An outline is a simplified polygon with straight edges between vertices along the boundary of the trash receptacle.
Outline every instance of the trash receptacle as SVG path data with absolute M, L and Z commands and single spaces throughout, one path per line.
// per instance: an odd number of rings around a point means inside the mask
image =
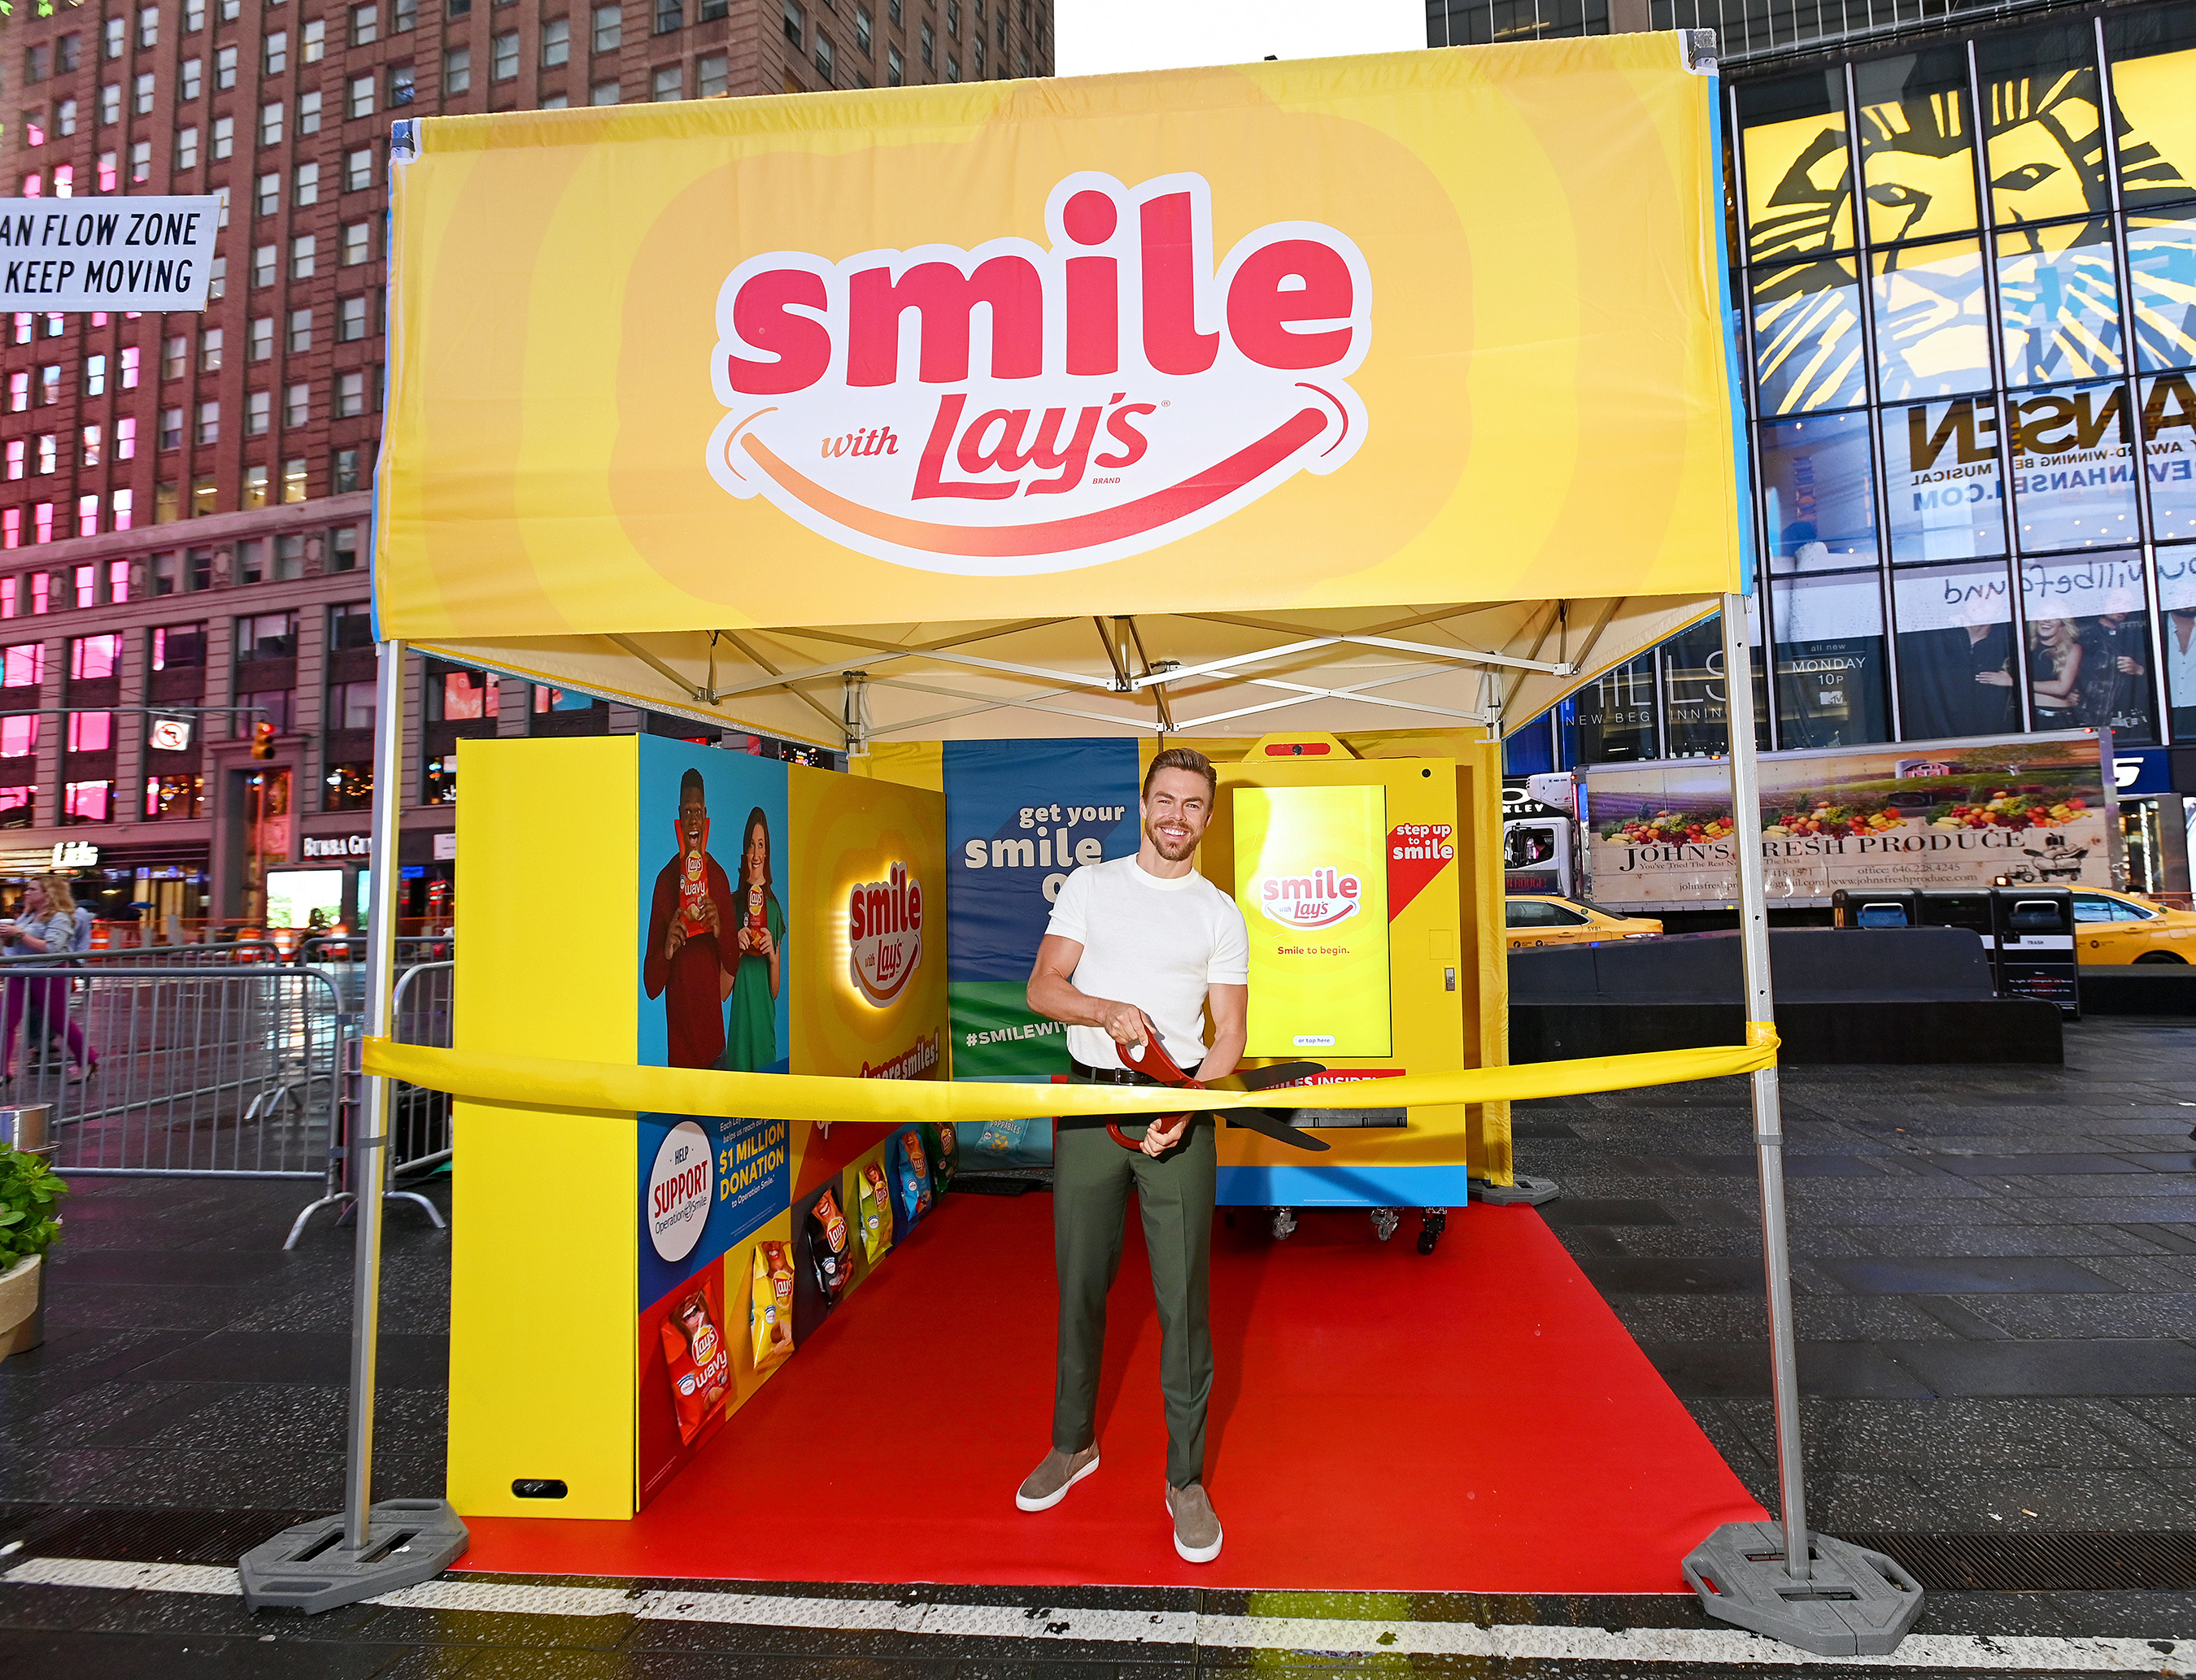
M 2080 1019 L 2078 982 L 2072 892 L 2065 888 L 2007 887 L 1993 889 L 2001 994 L 2007 996 L 2033 997 L 2054 1003 L 2068 1019 Z

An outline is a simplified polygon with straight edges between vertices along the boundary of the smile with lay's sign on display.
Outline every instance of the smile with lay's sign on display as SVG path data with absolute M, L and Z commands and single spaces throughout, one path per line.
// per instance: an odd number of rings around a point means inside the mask
M 1312 1053 L 1385 1058 L 1392 1041 L 1384 789 L 1378 785 L 1234 788 L 1234 836 L 1237 898 L 1250 938 L 1248 1055 L 1293 1057 Z
M 1678 36 L 1649 35 L 1130 76 L 421 120 L 395 185 L 396 329 L 379 499 L 377 590 L 382 634 L 428 639 L 1138 611 L 1709 592 L 1735 586 L 1737 539 L 1713 185 L 1713 78 L 1689 72 Z

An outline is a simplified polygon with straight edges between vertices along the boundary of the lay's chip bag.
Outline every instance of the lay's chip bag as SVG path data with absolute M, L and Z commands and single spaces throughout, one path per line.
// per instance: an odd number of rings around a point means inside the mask
M 922 1140 L 918 1131 L 910 1127 L 897 1136 L 893 1152 L 893 1171 L 900 1212 L 910 1229 L 930 1211 L 933 1194 Z
M 707 1288 L 693 1291 L 660 1327 L 681 1441 L 691 1446 L 714 1410 L 723 1404 L 730 1386 L 731 1362 L 718 1330 Z
M 926 1123 L 918 1127 L 928 1152 L 933 1193 L 940 1198 L 950 1190 L 957 1169 L 958 1140 L 955 1126 L 951 1123 L 941 1125 Z
M 765 1242 L 758 1244 L 753 1256 L 750 1323 L 754 1367 L 760 1372 L 776 1367 L 794 1351 L 792 1302 L 795 1273 L 784 1242 Z
M 828 1187 L 819 1194 L 806 1217 L 803 1235 L 808 1261 L 826 1314 L 835 1308 L 851 1280 L 852 1270 L 852 1233 L 840 1209 L 836 1192 Z
M 893 1242 L 894 1226 L 891 1197 L 884 1166 L 874 1161 L 864 1169 L 860 1181 L 860 1204 L 863 1240 L 866 1259 L 873 1265 Z

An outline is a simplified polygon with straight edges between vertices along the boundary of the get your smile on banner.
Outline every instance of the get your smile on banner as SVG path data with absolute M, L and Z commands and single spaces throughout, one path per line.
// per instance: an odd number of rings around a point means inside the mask
M 1775 1065 L 1777 1041 L 1773 1031 L 1758 1024 L 1749 1028 L 1750 1043 L 1422 1075 L 1253 1094 L 1072 1084 L 1019 1084 L 881 1080 L 797 1075 L 737 1073 L 483 1054 L 397 1044 L 382 1037 L 364 1041 L 363 1071 L 465 1098 L 518 1107 L 614 1114 L 643 1112 L 904 1124 L 1101 1114 L 1124 1117 L 1242 1107 L 1304 1110 L 1447 1106 L 1569 1095 L 1747 1074 Z M 1463 1130 L 1462 1112 L 1441 1130 Z

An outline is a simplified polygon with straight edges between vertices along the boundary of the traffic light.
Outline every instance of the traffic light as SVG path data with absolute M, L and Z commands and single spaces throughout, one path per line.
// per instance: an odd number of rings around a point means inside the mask
M 275 731 L 271 723 L 263 719 L 254 724 L 251 754 L 254 760 L 268 760 L 273 759 Z

